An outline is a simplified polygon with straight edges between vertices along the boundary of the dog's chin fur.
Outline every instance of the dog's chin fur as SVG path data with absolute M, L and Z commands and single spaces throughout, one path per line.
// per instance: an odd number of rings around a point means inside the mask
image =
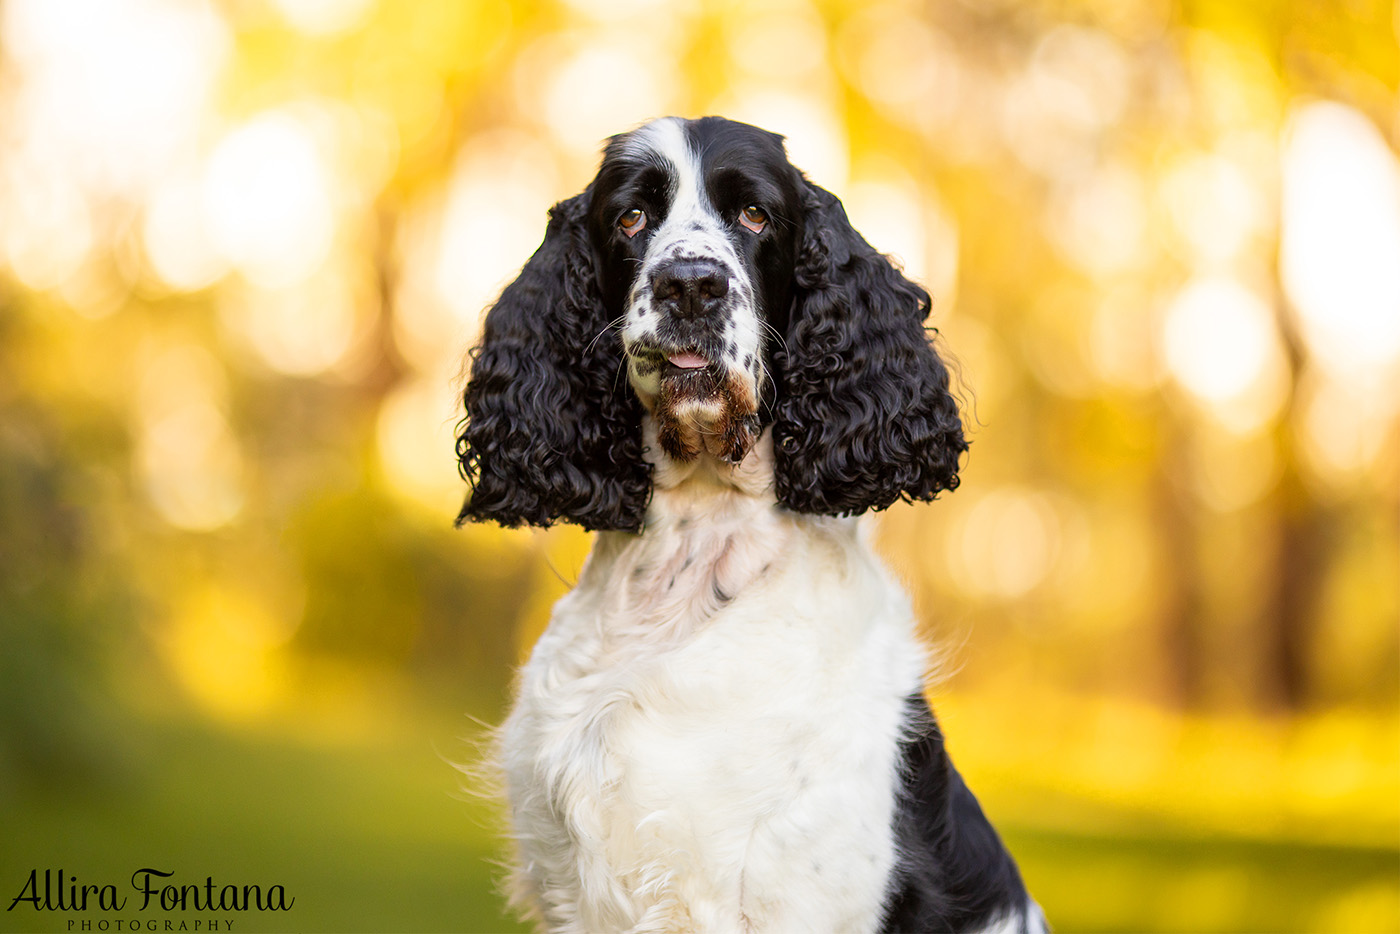
M 657 441 L 671 459 L 686 463 L 705 453 L 732 465 L 741 462 L 757 440 L 761 427 L 751 379 L 741 373 L 717 374 L 713 366 L 661 377 L 659 391 L 648 408 L 657 426 Z

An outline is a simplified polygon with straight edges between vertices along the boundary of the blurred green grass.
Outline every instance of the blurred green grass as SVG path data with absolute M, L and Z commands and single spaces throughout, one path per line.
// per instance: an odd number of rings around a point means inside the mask
M 199 883 L 212 874 L 215 885 L 280 884 L 297 900 L 289 913 L 233 913 L 234 931 L 523 931 L 505 915 L 495 888 L 499 851 L 489 805 L 462 792 L 463 777 L 445 760 L 459 758 L 448 728 L 432 739 L 415 732 L 366 742 L 313 744 L 303 738 L 257 732 L 225 733 L 190 725 L 149 727 L 134 745 L 140 757 L 115 785 L 55 794 L 30 792 L 8 802 L 0 873 L 10 902 L 33 869 L 62 869 L 86 883 L 114 883 L 122 895 L 131 895 L 130 874 L 143 866 L 176 872 L 173 883 Z M 231 916 L 226 913 L 134 911 L 140 903 L 132 900 L 117 914 L 33 912 L 26 903 L 0 915 L 0 929 L 7 931 L 66 931 L 70 920 L 109 918 L 173 920 Z M 142 762 L 159 763 L 159 769 L 142 768 Z
M 1014 827 L 1005 828 L 1004 838 L 1022 866 L 1027 884 L 1058 932 L 1191 931 L 1351 932 L 1400 930 L 1400 853 L 1391 848 L 1325 845 L 1291 841 L 1176 835 L 1168 831 L 1152 834 L 1079 835 Z
M 466 744 L 453 747 L 454 726 L 434 724 L 367 737 L 330 739 L 266 728 L 230 731 L 191 723 L 130 723 L 130 762 L 101 785 L 11 793 L 6 798 L 0 876 L 10 901 L 33 869 L 62 869 L 86 883 L 112 883 L 127 895 L 132 871 L 147 866 L 177 873 L 172 883 L 281 884 L 297 901 L 289 914 L 246 912 L 233 916 L 235 931 L 524 931 L 507 916 L 495 886 L 501 852 L 491 804 L 461 792 L 462 778 L 446 761 L 466 755 Z M 1224 835 L 1204 836 L 1162 825 L 1145 827 L 1106 807 L 1090 834 L 999 820 L 1003 834 L 1057 931 L 1348 931 L 1400 929 L 1400 848 L 1379 846 L 1344 846 Z M 122 913 L 33 912 L 26 903 L 0 914 L 4 931 L 66 931 L 70 920 L 128 919 L 193 920 L 209 914 L 137 912 L 131 900 Z M 987 802 L 994 819 L 999 809 L 995 796 Z

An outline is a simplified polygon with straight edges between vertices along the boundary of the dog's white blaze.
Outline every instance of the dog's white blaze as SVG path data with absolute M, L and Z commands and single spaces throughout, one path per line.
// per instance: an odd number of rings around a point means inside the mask
M 752 381 L 753 395 L 757 399 L 764 375 L 761 363 L 762 332 L 754 286 L 730 240 L 725 225 L 708 199 L 700 158 L 690 145 L 680 118 L 662 118 L 637 129 L 626 142 L 634 154 L 660 158 L 669 163 L 673 182 L 667 216 L 653 233 L 629 297 L 622 335 L 625 346 L 656 341 L 658 316 L 650 287 L 651 274 L 659 263 L 676 258 L 710 259 L 729 271 L 732 313 L 723 324 L 722 336 L 732 351 L 727 351 L 723 363 L 729 371 L 743 374 Z M 629 361 L 629 374 L 638 391 L 654 396 L 659 387 L 655 375 L 641 375 Z
M 925 664 L 907 598 L 849 519 L 800 515 L 774 508 L 771 443 L 766 435 L 737 469 L 704 458 L 682 465 L 664 457 L 651 434 L 656 486 L 644 536 L 602 533 L 573 591 L 561 600 L 522 675 L 518 703 L 504 729 L 505 764 L 520 848 L 517 894 L 523 904 L 539 904 L 554 930 L 858 932 L 877 929 L 896 850 L 892 826 L 905 698 L 919 690 Z

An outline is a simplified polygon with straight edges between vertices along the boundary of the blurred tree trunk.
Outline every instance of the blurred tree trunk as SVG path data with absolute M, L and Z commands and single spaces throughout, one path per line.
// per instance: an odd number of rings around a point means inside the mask
M 1166 573 L 1158 626 L 1165 662 L 1165 687 L 1169 700 L 1182 710 L 1201 706 L 1204 680 L 1205 648 L 1202 637 L 1204 603 L 1198 562 L 1196 505 L 1186 493 L 1180 480 L 1186 471 L 1184 463 L 1188 434 L 1179 417 L 1164 408 L 1161 417 L 1164 444 L 1162 456 L 1157 461 L 1151 488 L 1151 514 L 1158 533 Z
M 1266 502 L 1276 523 L 1274 573 L 1270 575 L 1271 592 L 1261 605 L 1261 653 L 1264 665 L 1260 696 L 1264 707 L 1290 713 L 1301 709 L 1310 698 L 1308 653 L 1317 610 L 1317 600 L 1332 544 L 1333 522 L 1328 508 L 1320 504 L 1303 483 L 1292 426 L 1297 424 L 1298 380 L 1304 357 L 1302 342 L 1288 314 L 1282 295 L 1275 299 L 1275 318 L 1285 351 L 1290 395 L 1279 421 L 1277 450 L 1282 462 L 1281 477 Z
M 1263 689 L 1265 706 L 1287 712 L 1299 711 L 1311 698 L 1309 651 L 1316 620 L 1319 594 L 1332 545 L 1333 520 L 1303 489 L 1292 459 L 1274 495 L 1278 520 L 1277 547 L 1271 597 L 1265 604 L 1262 630 L 1266 641 L 1262 649 L 1267 668 Z
M 365 388 L 377 402 L 412 371 L 400 352 L 394 336 L 394 319 L 397 313 L 396 302 L 400 271 L 395 248 L 400 219 L 400 208 L 396 199 L 386 193 L 376 204 L 373 216 L 373 235 L 371 253 L 374 272 L 376 309 L 373 343 L 373 364 L 365 381 Z

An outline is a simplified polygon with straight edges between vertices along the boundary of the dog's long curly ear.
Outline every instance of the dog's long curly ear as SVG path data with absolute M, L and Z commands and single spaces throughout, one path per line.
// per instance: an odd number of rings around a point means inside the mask
M 782 388 L 775 410 L 776 487 L 779 501 L 798 512 L 845 515 L 886 508 L 898 499 L 927 500 L 958 485 L 959 458 L 968 449 L 946 369 L 923 326 L 930 307 L 929 294 L 906 278 L 853 229 L 838 198 L 807 182 L 806 229 L 796 272 L 797 294 L 780 361 Z
M 486 316 L 481 344 L 472 351 L 471 373 L 464 394 L 466 417 L 459 426 L 457 450 L 461 472 L 473 489 L 456 521 L 489 520 L 511 528 L 525 523 L 545 527 L 558 519 L 591 529 L 639 530 L 650 494 L 650 469 L 642 457 L 641 408 L 624 375 L 619 336 L 610 330 L 597 281 L 596 266 L 586 233 L 588 192 L 553 207 L 543 243 Z

